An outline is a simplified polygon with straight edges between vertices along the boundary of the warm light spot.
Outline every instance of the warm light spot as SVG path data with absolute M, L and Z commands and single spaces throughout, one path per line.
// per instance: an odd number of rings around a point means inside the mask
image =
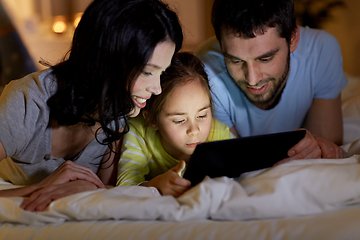
M 78 25 L 82 17 L 83 13 L 78 13 L 74 15 L 74 22 L 73 23 L 75 29 Z
M 65 32 L 67 27 L 66 20 L 67 19 L 63 16 L 56 16 L 55 18 L 54 16 L 53 22 L 52 29 L 55 33 L 59 33 L 60 34 Z

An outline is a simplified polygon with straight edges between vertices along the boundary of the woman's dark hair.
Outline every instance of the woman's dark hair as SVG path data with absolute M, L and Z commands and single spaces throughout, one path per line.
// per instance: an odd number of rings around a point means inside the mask
M 188 52 L 180 52 L 175 54 L 172 60 L 170 67 L 167 68 L 164 74 L 161 75 L 161 82 L 162 94 L 153 96 L 147 101 L 146 110 L 145 124 L 147 128 L 152 124 L 156 122 L 159 115 L 165 103 L 170 96 L 177 87 L 185 85 L 190 82 L 195 81 L 199 81 L 208 94 L 210 101 L 211 107 L 212 103 L 211 91 L 209 83 L 208 77 L 204 69 L 204 65 L 198 57 Z
M 292 0 L 215 0 L 212 9 L 212 24 L 214 28 L 216 36 L 219 42 L 221 42 L 221 31 L 226 31 L 235 34 L 235 36 L 245 38 L 254 38 L 256 35 L 265 33 L 265 29 L 276 27 L 280 37 L 285 38 L 289 45 L 290 44 L 292 35 L 296 32 L 297 27 L 296 22 L 296 18 L 294 12 L 294 5 Z
M 52 67 L 57 83 L 57 91 L 47 102 L 50 109 L 50 118 L 56 120 L 60 126 L 69 126 L 82 122 L 92 126 L 98 121 L 107 137 L 100 143 L 108 145 L 121 137 L 128 128 L 127 123 L 124 131 L 121 130 L 120 122 L 123 118 L 126 122 L 126 115 L 130 113 L 134 107 L 130 91 L 135 81 L 147 63 L 158 43 L 169 40 L 175 43 L 176 53 L 181 48 L 183 39 L 182 31 L 177 15 L 164 3 L 158 0 L 95 0 L 86 9 L 78 26 L 75 31 L 68 59 Z

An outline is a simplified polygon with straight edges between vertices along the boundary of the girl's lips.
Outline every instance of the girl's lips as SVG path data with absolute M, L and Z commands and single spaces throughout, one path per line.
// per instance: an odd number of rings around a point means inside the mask
M 195 142 L 197 143 L 185 144 L 189 147 L 194 148 L 199 144 L 201 143 L 199 142 Z
M 260 95 L 262 94 L 267 90 L 269 83 L 267 83 L 261 86 L 257 87 L 255 87 L 247 86 L 248 91 L 253 94 L 256 95 Z

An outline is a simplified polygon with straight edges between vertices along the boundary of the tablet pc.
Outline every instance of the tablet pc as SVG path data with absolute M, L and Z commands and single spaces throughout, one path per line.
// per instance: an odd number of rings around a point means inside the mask
M 270 167 L 279 161 L 287 157 L 287 151 L 304 137 L 306 133 L 306 130 L 299 130 L 297 131 L 285 132 L 247 137 L 203 143 L 198 145 L 189 160 L 185 171 L 183 177 L 191 181 L 193 187 L 194 186 L 203 180 L 206 175 L 212 178 L 224 176 L 232 178 L 237 178 L 243 173 Z

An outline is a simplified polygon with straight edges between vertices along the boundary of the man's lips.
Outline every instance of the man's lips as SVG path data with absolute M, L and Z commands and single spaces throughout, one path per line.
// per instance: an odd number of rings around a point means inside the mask
M 256 95 L 260 95 L 264 93 L 267 90 L 269 83 L 270 82 L 266 83 L 260 86 L 247 86 L 248 91 L 253 94 Z

